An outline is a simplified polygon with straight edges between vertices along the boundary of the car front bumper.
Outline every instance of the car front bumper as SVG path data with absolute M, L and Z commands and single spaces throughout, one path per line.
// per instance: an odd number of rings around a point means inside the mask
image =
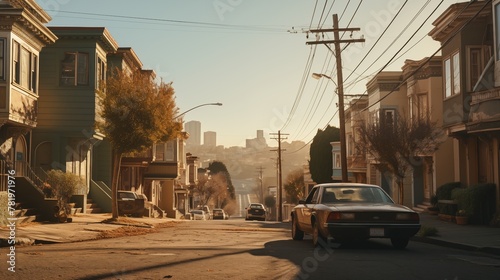
M 413 236 L 420 230 L 421 224 L 410 224 L 374 223 L 325 223 L 324 225 L 331 236 L 335 239 L 355 239 L 378 238 L 390 238 L 395 237 L 408 238 Z

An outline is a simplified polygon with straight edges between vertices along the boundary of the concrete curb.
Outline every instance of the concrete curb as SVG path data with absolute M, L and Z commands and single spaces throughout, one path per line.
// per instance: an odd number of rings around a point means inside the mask
M 492 247 L 480 247 L 468 244 L 454 242 L 448 241 L 441 239 L 429 237 L 423 237 L 415 236 L 410 239 L 413 241 L 430 244 L 451 248 L 469 251 L 485 253 L 497 256 L 500 256 L 500 248 Z

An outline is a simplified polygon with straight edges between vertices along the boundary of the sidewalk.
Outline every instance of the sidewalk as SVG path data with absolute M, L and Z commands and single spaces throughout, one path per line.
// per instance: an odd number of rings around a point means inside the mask
M 500 256 L 500 227 L 493 227 L 477 225 L 458 225 L 452 222 L 441 221 L 437 216 L 426 213 L 420 213 L 421 222 L 422 226 L 433 227 L 438 230 L 437 236 L 421 237 L 415 236 L 412 240 L 443 246 L 460 249 L 488 253 Z
M 11 234 L 15 234 L 16 241 L 16 245 L 32 245 L 36 243 L 62 243 L 83 241 L 96 239 L 104 232 L 117 229 L 125 226 L 132 225 L 144 228 L 152 228 L 161 223 L 165 223 L 173 221 L 172 219 L 148 218 L 135 218 L 127 217 L 126 220 L 132 222 L 128 224 L 124 223 L 103 223 L 102 221 L 111 218 L 111 214 L 107 213 L 105 214 L 78 214 L 72 216 L 72 222 L 60 223 L 39 223 L 37 222 L 24 225 L 18 225 L 13 232 L 7 227 L 0 227 L 0 247 L 6 246 L 8 238 Z

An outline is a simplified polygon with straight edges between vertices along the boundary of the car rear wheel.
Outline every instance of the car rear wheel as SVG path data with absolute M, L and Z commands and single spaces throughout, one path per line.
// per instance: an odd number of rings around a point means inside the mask
M 292 239 L 295 240 L 303 240 L 304 234 L 304 232 L 298 228 L 298 223 L 297 219 L 293 216 L 292 217 Z
M 393 237 L 392 239 L 391 237 L 391 242 L 394 248 L 399 249 L 405 249 L 409 242 L 409 238 Z
M 314 247 L 322 246 L 322 247 L 326 246 L 326 242 L 327 240 L 321 233 L 319 227 L 320 227 L 319 223 L 315 222 L 314 221 L 313 227 L 312 225 L 313 229 L 312 239 Z

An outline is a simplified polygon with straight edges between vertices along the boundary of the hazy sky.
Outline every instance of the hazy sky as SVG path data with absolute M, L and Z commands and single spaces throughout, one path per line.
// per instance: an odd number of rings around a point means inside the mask
M 246 138 L 256 138 L 256 130 L 263 130 L 269 144 L 275 145 L 268 134 L 280 130 L 288 135 L 288 141 L 297 140 L 308 142 L 313 138 L 318 128 L 324 128 L 328 123 L 338 127 L 335 86 L 329 79 L 317 80 L 310 78 L 313 72 L 329 74 L 336 82 L 335 60 L 325 45 L 309 46 L 305 42 L 315 40 L 315 36 L 304 32 L 310 28 L 332 28 L 332 14 L 338 14 L 341 27 L 360 27 L 361 31 L 352 33 L 353 38 L 364 36 L 366 42 L 348 45 L 342 53 L 346 94 L 359 94 L 365 92 L 367 80 L 389 61 L 423 23 L 422 28 L 404 48 L 396 60 L 385 70 L 400 70 L 405 59 L 419 60 L 430 55 L 439 48 L 439 44 L 426 35 L 432 28 L 432 23 L 449 5 L 464 1 L 448 0 L 441 1 L 415 0 L 408 1 L 397 18 L 373 50 L 369 51 L 392 19 L 405 2 L 404 0 L 351 1 L 345 0 L 330 1 L 320 0 L 146 0 L 142 1 L 122 0 L 36 0 L 54 18 L 48 26 L 102 26 L 107 28 L 121 47 L 132 47 L 143 63 L 145 69 L 152 69 L 166 82 L 172 81 L 176 92 L 176 101 L 181 113 L 203 103 L 222 102 L 223 107 L 209 106 L 201 107 L 185 114 L 184 121 L 197 120 L 202 123 L 202 131 L 217 131 L 217 145 L 244 146 Z M 332 34 L 325 34 L 325 39 L 332 38 Z M 415 16 L 414 21 L 402 32 Z

